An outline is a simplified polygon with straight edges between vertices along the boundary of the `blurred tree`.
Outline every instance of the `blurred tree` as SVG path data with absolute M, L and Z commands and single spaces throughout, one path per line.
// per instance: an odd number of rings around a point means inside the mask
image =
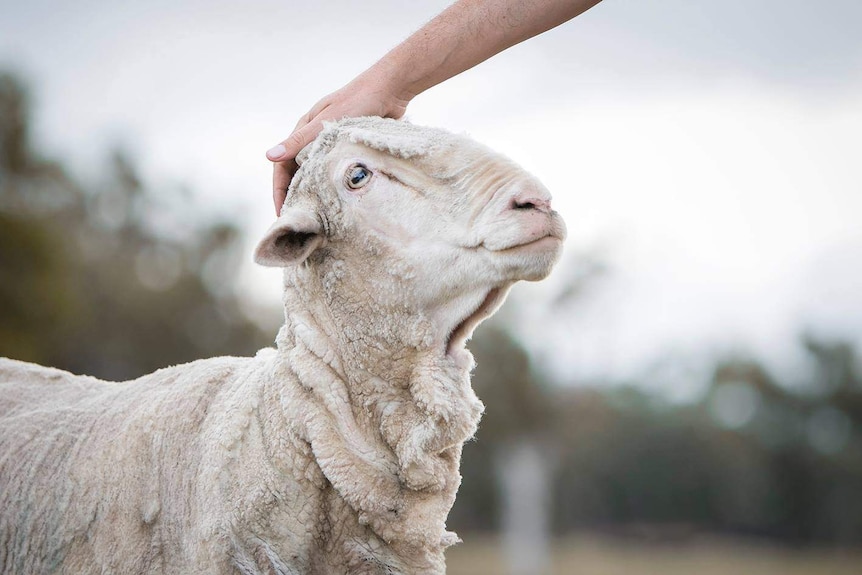
M 536 377 L 532 370 L 529 355 L 517 340 L 505 330 L 504 326 L 493 318 L 482 326 L 476 338 L 469 344 L 477 364 L 472 382 L 477 394 L 485 401 L 487 409 L 482 421 L 480 437 L 487 435 L 497 441 L 504 441 L 548 432 L 547 421 L 553 412 L 546 384 Z
M 818 388 L 832 392 L 847 389 L 858 392 L 862 392 L 862 375 L 858 372 L 856 355 L 853 346 L 846 342 L 838 341 L 828 341 L 821 339 L 810 332 L 802 335 L 802 343 L 814 360 L 815 364 L 815 379 L 814 383 Z
M 9 73 L 0 73 L 0 124 L 0 165 L 5 176 L 24 173 L 28 167 L 29 153 L 29 132 L 27 122 L 29 115 L 28 96 L 22 85 Z
M 233 284 L 241 252 L 241 233 L 233 223 L 190 216 L 200 212 L 187 197 L 171 198 L 170 215 L 160 208 L 160 194 L 146 186 L 127 157 L 118 150 L 111 156 L 105 181 L 100 185 L 79 186 L 59 164 L 39 156 L 30 145 L 28 98 L 19 81 L 7 74 L 0 76 L 0 271 L 0 355 L 32 361 L 110 379 L 128 379 L 167 365 L 215 355 L 249 355 L 272 339 L 242 314 Z
M 862 545 L 862 451 L 858 414 L 862 393 L 854 348 L 844 342 L 827 342 L 807 336 L 803 341 L 814 366 L 810 380 L 800 388 L 781 384 L 755 359 L 731 356 L 716 363 L 707 393 L 699 403 L 667 405 L 635 385 L 599 389 L 549 387 L 531 367 L 528 354 L 507 331 L 518 327 L 495 322 L 481 328 L 471 346 L 478 364 L 473 383 L 488 408 L 478 435 L 479 441 L 466 447 L 462 468 L 464 483 L 452 516 L 453 528 L 491 530 L 498 524 L 499 494 L 488 489 L 494 482 L 494 452 L 513 448 L 516 437 L 541 438 L 559 457 L 553 484 L 554 528 L 559 534 L 584 529 L 649 539 L 677 539 L 707 532 L 768 538 L 792 544 Z
M 59 255 L 53 235 L 41 227 L 32 225 L 27 221 L 0 212 L 0 305 L 0 354 L 33 361 L 46 361 L 49 355 L 45 347 L 45 337 L 55 326 L 64 321 L 69 311 L 70 304 L 68 292 L 64 287 L 69 274 L 66 263 Z
M 35 157 L 30 147 L 28 95 L 22 85 L 12 75 L 0 73 L 0 281 L 0 354 L 35 361 L 49 360 L 50 334 L 53 327 L 64 322 L 71 311 L 73 297 L 68 289 L 69 261 L 64 258 L 63 247 L 67 240 L 62 227 L 50 225 L 48 209 L 67 205 L 70 197 L 81 193 L 57 165 Z M 56 193 L 56 203 L 46 202 L 46 194 Z
M 519 438 L 545 429 L 544 422 L 550 412 L 543 390 L 533 379 L 530 369 L 529 358 L 524 348 L 492 319 L 481 326 L 469 347 L 477 362 L 472 384 L 487 407 L 477 434 L 478 442 L 465 445 L 462 466 L 463 484 L 450 517 L 450 524 L 463 530 L 495 530 L 499 523 L 498 511 L 500 507 L 499 493 L 487 486 L 496 485 L 495 468 L 495 450 Z

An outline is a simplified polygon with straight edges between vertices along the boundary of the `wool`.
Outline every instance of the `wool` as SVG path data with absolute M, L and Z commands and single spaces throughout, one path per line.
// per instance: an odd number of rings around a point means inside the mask
M 500 306 L 513 282 L 545 278 L 558 258 L 566 230 L 540 183 L 507 159 L 461 135 L 393 120 L 363 118 L 331 123 L 303 153 L 280 216 L 254 252 L 258 263 L 283 267 L 285 321 L 275 345 L 250 358 L 219 357 L 166 368 L 128 382 L 110 382 L 8 359 L 0 359 L 0 573 L 281 573 L 444 573 L 444 549 L 459 540 L 445 525 L 461 479 L 458 470 L 463 443 L 474 434 L 484 408 L 469 384 L 473 360 L 464 345 L 477 325 Z M 361 186 L 352 188 L 344 175 L 360 163 L 371 175 Z

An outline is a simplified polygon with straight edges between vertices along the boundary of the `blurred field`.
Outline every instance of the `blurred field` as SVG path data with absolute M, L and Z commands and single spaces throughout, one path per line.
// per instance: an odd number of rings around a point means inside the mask
M 723 539 L 703 539 L 677 544 L 651 544 L 589 535 L 557 540 L 553 548 L 553 564 L 549 575 L 642 575 L 646 574 L 681 575 L 858 575 L 862 572 L 862 550 L 840 550 L 818 549 L 799 550 Z M 490 536 L 462 536 L 465 542 L 447 551 L 447 574 L 452 575 L 507 575 L 507 571 L 500 541 Z

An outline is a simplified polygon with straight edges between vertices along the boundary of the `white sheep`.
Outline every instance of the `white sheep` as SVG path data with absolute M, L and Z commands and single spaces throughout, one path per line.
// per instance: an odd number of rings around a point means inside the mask
M 483 406 L 469 386 L 472 357 L 464 346 L 477 324 L 496 310 L 514 281 L 545 278 L 560 254 L 565 228 L 542 185 L 511 162 L 463 136 L 392 120 L 361 118 L 331 124 L 304 152 L 281 215 L 256 249 L 258 263 L 284 267 L 285 324 L 277 336 L 277 349 L 264 349 L 253 358 L 220 357 L 167 368 L 129 382 L 116 383 L 0 358 L 0 573 L 48 573 L 303 573 L 444 573 L 444 549 L 458 540 L 444 525 L 461 479 L 458 472 L 462 443 L 474 434 Z

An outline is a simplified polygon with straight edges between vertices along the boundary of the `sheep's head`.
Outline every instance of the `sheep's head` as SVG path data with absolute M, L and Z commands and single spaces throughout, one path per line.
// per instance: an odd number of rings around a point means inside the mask
M 560 254 L 566 228 L 558 214 L 551 209 L 549 193 L 536 179 L 505 158 L 463 136 L 400 121 L 361 117 L 330 124 L 300 156 L 301 167 L 292 183 L 280 217 L 257 247 L 256 261 L 262 265 L 286 267 L 287 286 L 307 286 L 307 278 L 316 277 L 318 285 L 329 291 L 328 300 L 364 301 L 367 305 L 354 308 L 360 313 L 380 311 L 384 319 L 396 310 L 403 316 L 422 319 L 409 325 L 413 345 L 436 348 L 460 368 L 470 368 L 473 360 L 463 346 L 477 325 L 500 306 L 510 286 L 517 280 L 538 280 L 547 276 Z

